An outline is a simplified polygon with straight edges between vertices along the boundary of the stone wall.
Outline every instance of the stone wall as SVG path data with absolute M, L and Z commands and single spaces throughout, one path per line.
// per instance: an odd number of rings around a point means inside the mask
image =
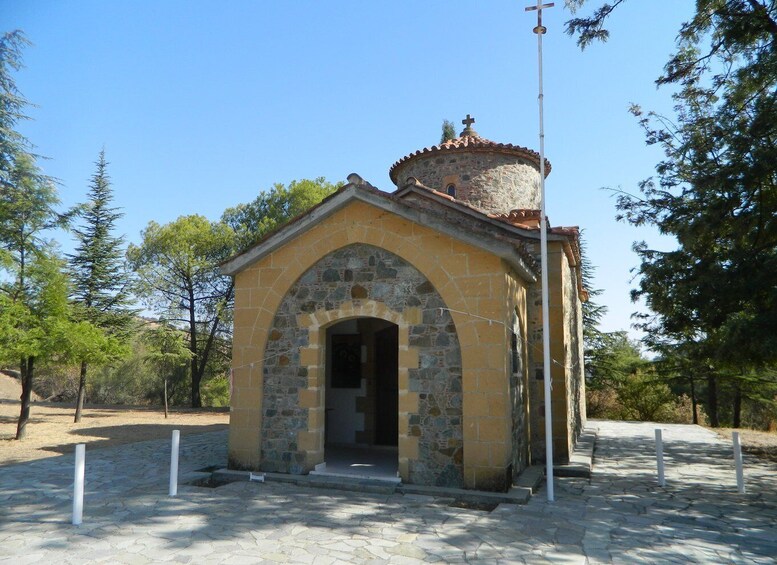
M 353 201 L 267 253 L 235 276 L 235 300 L 233 354 L 233 392 L 230 409 L 229 468 L 259 470 L 264 429 L 263 415 L 268 404 L 264 394 L 264 363 L 272 357 L 265 351 L 276 314 L 294 283 L 326 256 L 350 244 L 370 245 L 389 251 L 417 269 L 429 281 L 449 309 L 461 353 L 463 401 L 463 468 L 465 489 L 500 490 L 510 486 L 508 471 L 512 460 L 512 429 L 509 406 L 506 331 L 502 324 L 491 324 L 488 319 L 509 320 L 504 264 L 498 256 L 435 230 L 432 226 L 409 220 L 362 201 Z M 350 317 L 377 317 L 399 325 L 401 392 L 409 387 L 408 367 L 419 367 L 418 348 L 408 346 L 410 327 L 422 322 L 423 313 L 416 307 L 402 312 L 389 311 L 383 303 L 353 298 L 336 311 L 322 310 L 299 316 L 296 322 L 307 327 L 309 345 L 299 350 L 303 367 L 307 367 L 308 390 L 300 391 L 302 404 L 307 408 L 308 431 L 297 435 L 297 448 L 307 452 L 306 466 L 323 462 L 324 411 L 322 405 L 323 359 L 320 347 L 321 335 L 331 323 Z M 419 414 L 420 393 L 407 391 L 399 396 L 399 470 L 404 481 L 409 481 L 408 463 L 419 459 L 419 438 L 409 436 L 406 414 Z M 515 283 L 525 289 L 527 284 L 522 278 Z
M 418 350 L 418 366 L 409 368 L 407 389 L 419 395 L 418 411 L 409 415 L 409 435 L 418 438 L 418 455 L 409 461 L 408 478 L 410 483 L 454 487 L 463 487 L 462 386 L 461 351 L 455 325 L 442 299 L 431 283 L 416 269 L 398 256 L 378 247 L 355 243 L 328 254 L 313 265 L 288 290 L 273 319 L 265 351 L 263 405 L 263 430 L 261 442 L 261 468 L 269 472 L 305 473 L 306 452 L 296 442 L 297 434 L 308 429 L 307 410 L 300 407 L 299 393 L 308 383 L 307 369 L 300 364 L 299 348 L 308 346 L 308 331 L 298 323 L 298 315 L 322 309 L 329 311 L 337 310 L 345 301 L 370 300 L 385 304 L 390 310 L 401 312 L 409 308 L 421 308 L 421 323 L 409 326 L 409 345 Z
M 567 462 L 576 437 L 570 434 L 574 418 L 574 392 L 570 389 L 573 381 L 580 382 L 572 376 L 580 371 L 580 363 L 574 368 L 572 350 L 579 347 L 577 323 L 578 319 L 575 313 L 580 310 L 574 269 L 570 265 L 561 241 L 549 241 L 548 252 L 548 267 L 549 291 L 551 378 L 552 388 L 551 397 L 552 407 L 553 451 L 554 461 L 561 463 Z M 542 299 L 541 286 L 538 281 L 529 291 L 529 311 L 530 333 L 529 338 L 530 360 L 530 402 L 533 426 L 531 432 L 531 456 L 534 462 L 545 461 L 545 408 L 542 321 Z M 539 241 L 534 248 L 539 263 Z
M 505 324 L 510 331 L 510 348 L 511 358 L 509 363 L 510 373 L 510 398 L 512 433 L 512 448 L 511 461 L 513 482 L 530 463 L 529 458 L 529 437 L 530 433 L 528 383 L 528 365 L 526 313 L 525 304 L 526 294 L 524 289 L 516 277 L 508 275 L 507 280 L 509 302 L 511 307 L 512 320 Z
M 492 152 L 480 152 L 474 151 L 470 153 L 459 152 L 443 155 L 420 156 L 405 164 L 399 166 L 396 173 L 399 186 L 403 185 L 409 177 L 414 177 L 427 186 L 445 193 L 447 184 L 454 184 L 456 188 L 455 198 L 469 203 L 489 213 L 506 213 L 514 209 L 540 209 L 540 176 L 537 166 L 517 156 Z
M 567 417 L 568 426 L 567 433 L 573 443 L 580 434 L 585 423 L 585 393 L 582 330 L 582 310 L 580 301 L 575 268 L 569 268 L 565 274 L 564 281 L 564 293 L 566 308 L 564 314 L 566 365 L 569 369 L 567 373 L 567 386 L 568 394 Z

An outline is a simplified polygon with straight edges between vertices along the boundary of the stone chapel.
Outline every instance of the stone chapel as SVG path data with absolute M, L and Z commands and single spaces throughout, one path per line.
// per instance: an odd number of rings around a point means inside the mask
M 545 453 L 540 264 L 540 155 L 532 149 L 480 138 L 468 114 L 461 136 L 400 158 L 388 171 L 396 190 L 384 193 L 354 173 L 334 194 L 221 266 L 235 281 L 233 373 L 229 439 L 229 468 L 296 474 L 320 471 L 346 448 L 380 453 L 403 483 L 504 491 L 531 461 L 542 462 Z M 586 420 L 581 304 L 587 297 L 580 270 L 579 230 L 575 227 L 552 227 L 548 232 L 550 303 L 553 448 L 556 461 L 565 463 Z

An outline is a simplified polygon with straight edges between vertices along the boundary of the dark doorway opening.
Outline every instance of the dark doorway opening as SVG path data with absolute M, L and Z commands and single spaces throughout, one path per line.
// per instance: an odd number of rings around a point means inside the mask
M 398 463 L 398 326 L 383 319 L 364 317 L 340 321 L 326 329 L 325 458 L 325 474 L 341 475 L 353 475 L 396 479 Z
M 375 376 L 376 380 L 375 413 L 376 427 L 375 444 L 380 445 L 397 446 L 398 442 L 398 328 L 396 324 L 375 333 Z

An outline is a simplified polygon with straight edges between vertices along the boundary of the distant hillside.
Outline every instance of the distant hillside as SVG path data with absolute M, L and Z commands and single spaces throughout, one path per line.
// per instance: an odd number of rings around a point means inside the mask
M 0 400 L 8 400 L 19 401 L 20 399 L 22 387 L 17 377 L 12 376 L 15 372 L 18 376 L 18 372 L 13 371 L 0 371 Z M 38 401 L 41 399 L 33 392 L 30 398 L 34 401 Z

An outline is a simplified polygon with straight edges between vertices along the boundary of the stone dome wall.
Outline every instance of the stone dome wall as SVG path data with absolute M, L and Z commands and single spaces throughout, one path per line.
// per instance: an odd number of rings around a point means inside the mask
M 404 185 L 409 177 L 414 177 L 424 185 L 444 193 L 449 184 L 453 184 L 456 189 L 455 199 L 469 203 L 489 213 L 507 213 L 514 209 L 540 209 L 540 175 L 537 165 L 514 155 L 491 151 L 459 151 L 416 156 L 408 162 L 399 164 L 394 172 L 398 187 Z

